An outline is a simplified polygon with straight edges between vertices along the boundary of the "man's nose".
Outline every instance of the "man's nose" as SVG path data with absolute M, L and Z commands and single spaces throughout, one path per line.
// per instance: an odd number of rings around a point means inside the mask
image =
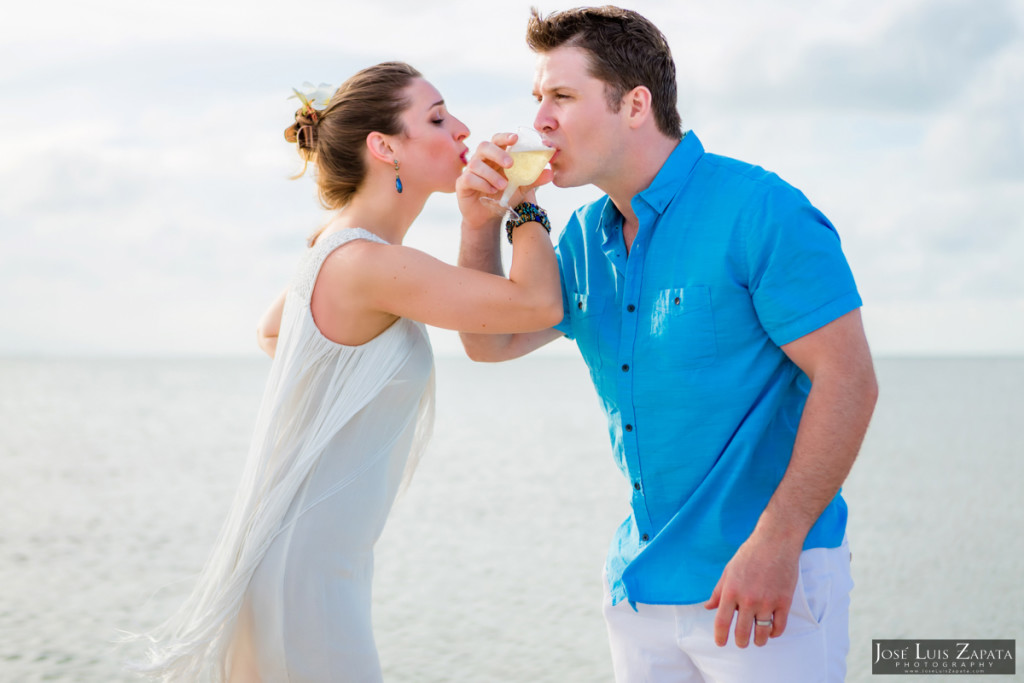
M 555 129 L 557 122 L 550 114 L 545 105 L 542 104 L 539 109 L 533 123 L 533 127 L 537 130 L 543 132 L 549 132 Z

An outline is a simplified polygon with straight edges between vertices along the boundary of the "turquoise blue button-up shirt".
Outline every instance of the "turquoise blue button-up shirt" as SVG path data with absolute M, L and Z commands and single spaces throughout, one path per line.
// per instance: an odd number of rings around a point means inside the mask
M 862 305 L 835 228 L 798 190 L 761 168 L 706 152 L 693 132 L 685 135 L 649 187 L 631 200 L 640 227 L 627 257 L 622 234 L 622 216 L 607 196 L 575 211 L 557 245 L 566 315 L 557 328 L 579 345 L 607 417 L 614 458 L 630 485 L 632 513 L 616 531 L 605 565 L 614 603 L 691 604 L 708 600 L 727 562 L 748 537 L 787 468 L 810 382 L 780 348 Z M 808 535 L 804 547 L 839 547 L 845 532 L 847 509 L 841 495 L 834 497 Z

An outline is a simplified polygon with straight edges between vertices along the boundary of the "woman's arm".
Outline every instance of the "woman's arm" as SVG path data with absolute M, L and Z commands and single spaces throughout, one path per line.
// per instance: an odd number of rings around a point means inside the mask
M 260 318 L 257 329 L 257 344 L 269 357 L 274 358 L 280 327 L 282 314 L 287 290 L 284 290 L 272 303 Z
M 538 222 L 530 222 L 513 229 L 512 261 L 507 279 L 504 275 L 450 265 L 416 249 L 361 240 L 354 241 L 328 255 L 320 271 L 311 302 L 314 319 L 324 335 L 342 343 L 361 343 L 373 337 L 400 316 L 445 329 L 489 335 L 548 330 L 563 317 L 560 277 L 550 236 Z M 491 186 L 473 172 L 464 173 L 456 185 L 462 215 L 489 211 L 479 202 L 480 190 Z M 511 157 L 493 143 L 474 159 L 474 164 L 495 163 L 511 164 Z M 544 171 L 535 185 L 551 181 L 551 171 Z M 531 188 L 516 195 L 533 197 Z
M 336 297 L 341 306 L 356 300 L 363 311 L 378 311 L 451 330 L 484 333 L 528 332 L 550 328 L 563 318 L 560 281 L 551 240 L 541 224 L 529 222 L 513 231 L 513 255 L 508 277 L 450 265 L 415 249 L 366 241 L 355 242 L 329 255 L 315 287 L 346 294 Z

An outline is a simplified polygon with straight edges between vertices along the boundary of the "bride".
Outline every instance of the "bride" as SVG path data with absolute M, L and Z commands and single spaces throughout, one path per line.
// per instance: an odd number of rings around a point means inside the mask
M 401 243 L 431 193 L 454 191 L 466 165 L 468 128 L 449 113 L 439 92 L 409 65 L 389 61 L 356 73 L 320 108 L 305 98 L 285 136 L 314 169 L 321 202 L 337 213 L 312 240 L 293 281 L 261 322 L 261 345 L 274 357 L 242 481 L 216 544 L 191 596 L 154 636 L 147 671 L 163 680 L 252 682 L 377 681 L 382 679 L 370 619 L 373 549 L 400 485 L 409 478 L 432 421 L 433 359 L 423 323 L 454 330 L 497 334 L 548 329 L 563 317 L 559 278 L 545 216 L 509 226 L 514 253 L 508 278 L 448 265 Z M 485 190 L 464 179 L 458 183 L 460 207 L 464 213 L 486 210 L 477 199 Z M 509 160 L 487 159 L 497 167 Z M 538 185 L 551 179 L 547 170 Z

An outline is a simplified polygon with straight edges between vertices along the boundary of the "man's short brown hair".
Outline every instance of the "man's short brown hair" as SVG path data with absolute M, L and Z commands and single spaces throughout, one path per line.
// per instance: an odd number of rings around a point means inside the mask
M 605 83 L 606 96 L 611 111 L 619 111 L 623 96 L 637 86 L 646 86 L 652 94 L 652 105 L 658 129 L 667 136 L 676 139 L 682 138 L 682 124 L 677 108 L 676 72 L 670 49 L 664 36 L 654 24 L 636 12 L 612 6 L 567 9 L 542 17 L 537 8 L 532 8 L 527 30 L 527 44 L 534 52 L 545 53 L 560 47 L 574 47 L 584 49 L 589 55 L 591 75 Z

